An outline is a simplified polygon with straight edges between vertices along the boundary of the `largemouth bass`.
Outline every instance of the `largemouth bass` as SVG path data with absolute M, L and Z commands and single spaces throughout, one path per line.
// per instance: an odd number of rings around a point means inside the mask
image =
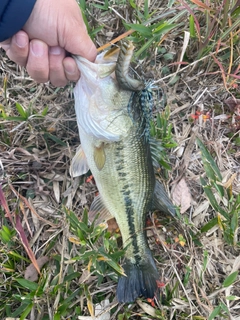
M 75 107 L 81 142 L 81 146 L 78 150 L 72 162 L 72 176 L 84 175 L 90 168 L 95 180 L 100 194 L 93 201 L 90 210 L 106 217 L 109 213 L 116 218 L 122 235 L 123 244 L 126 249 L 123 268 L 126 275 L 119 278 L 117 289 L 117 297 L 119 302 L 132 302 L 138 297 L 153 298 L 157 289 L 158 271 L 148 245 L 146 236 L 145 225 L 146 215 L 150 210 L 159 209 L 168 213 L 175 214 L 175 210 L 162 185 L 155 178 L 152 155 L 149 136 L 149 123 L 151 111 L 151 92 L 141 81 L 131 78 L 128 74 L 129 65 L 133 52 L 133 46 L 131 42 L 125 40 L 121 45 L 119 56 L 108 56 L 103 53 L 99 55 L 94 64 L 81 57 L 75 57 L 82 76 L 74 89 L 75 101 Z

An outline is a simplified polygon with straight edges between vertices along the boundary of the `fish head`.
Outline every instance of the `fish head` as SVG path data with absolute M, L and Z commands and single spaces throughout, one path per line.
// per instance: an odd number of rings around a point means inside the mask
M 75 107 L 78 125 L 85 133 L 94 137 L 102 141 L 118 141 L 127 134 L 131 121 L 128 115 L 127 108 L 131 93 L 120 88 L 115 78 L 115 71 L 117 55 L 107 55 L 102 53 L 97 56 L 95 63 L 89 61 L 83 57 L 75 56 L 75 60 L 81 73 L 81 76 L 74 89 L 75 103 Z

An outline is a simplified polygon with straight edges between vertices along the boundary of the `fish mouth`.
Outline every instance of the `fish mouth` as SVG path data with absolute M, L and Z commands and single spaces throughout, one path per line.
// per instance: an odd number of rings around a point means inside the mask
M 94 78 L 95 77 L 102 79 L 109 76 L 114 73 L 116 66 L 117 59 L 118 55 L 118 53 L 112 56 L 105 56 L 105 52 L 102 53 L 98 55 L 97 54 L 96 61 L 92 62 L 83 57 L 76 55 L 72 55 L 75 60 L 81 73 L 88 77 L 90 76 Z

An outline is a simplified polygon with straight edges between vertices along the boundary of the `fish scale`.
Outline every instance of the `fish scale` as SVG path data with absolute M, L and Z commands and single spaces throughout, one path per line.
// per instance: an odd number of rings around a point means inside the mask
M 110 61 L 106 55 L 98 55 L 96 63 L 92 63 L 81 57 L 75 57 L 82 76 L 74 89 L 75 99 L 75 106 L 81 142 L 81 146 L 75 156 L 72 163 L 72 175 L 77 176 L 86 173 L 89 168 L 94 177 L 99 193 L 91 205 L 90 212 L 99 213 L 101 218 L 107 220 L 111 216 L 115 217 L 121 232 L 125 254 L 123 266 L 125 274 L 119 278 L 117 289 L 117 297 L 119 302 L 131 302 L 140 296 L 147 298 L 153 298 L 157 290 L 157 282 L 159 275 L 152 255 L 148 245 L 146 234 L 146 215 L 150 210 L 159 209 L 167 213 L 175 214 L 175 210 L 163 187 L 155 178 L 152 155 L 149 138 L 149 130 L 152 107 L 152 97 L 150 87 L 145 88 L 144 84 L 140 81 L 132 78 L 128 75 L 128 71 L 133 49 L 132 43 L 124 40 L 121 44 L 120 52 L 116 62 L 112 56 Z

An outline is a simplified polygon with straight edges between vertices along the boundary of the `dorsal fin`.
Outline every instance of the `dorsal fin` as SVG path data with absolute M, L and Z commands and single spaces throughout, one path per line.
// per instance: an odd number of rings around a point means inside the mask
M 165 149 L 162 146 L 160 141 L 153 138 L 149 138 L 149 142 L 150 146 L 151 154 L 153 165 L 157 170 L 160 166 L 159 165 L 160 156 L 161 158 L 161 152 Z

